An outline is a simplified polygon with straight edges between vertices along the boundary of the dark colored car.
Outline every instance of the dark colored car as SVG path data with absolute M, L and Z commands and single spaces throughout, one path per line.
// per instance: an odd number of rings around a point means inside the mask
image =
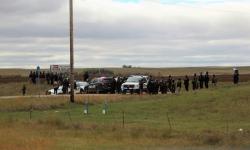
M 87 92 L 90 93 L 98 93 L 96 94 L 103 93 L 114 93 L 115 91 L 115 79 L 111 77 L 99 77 L 101 78 L 96 78 L 92 79 L 90 83 L 89 84 Z

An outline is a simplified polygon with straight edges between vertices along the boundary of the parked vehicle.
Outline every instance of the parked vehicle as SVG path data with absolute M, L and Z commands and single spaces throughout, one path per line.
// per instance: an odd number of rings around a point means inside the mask
M 46 90 L 46 95 L 55 95 L 54 92 L 54 88 L 51 89 L 47 91 Z M 63 94 L 63 86 L 59 86 L 58 90 L 57 91 L 57 95 Z M 70 88 L 67 90 L 70 91 Z
M 114 93 L 115 88 L 114 84 L 115 82 L 114 78 L 110 77 L 99 77 L 101 78 L 96 78 L 92 79 L 90 83 L 89 84 L 88 88 L 87 93 L 98 93 L 96 94 L 103 93 Z
M 87 91 L 89 83 L 87 82 L 79 81 L 75 81 L 75 83 L 76 89 L 74 91 L 75 93 L 80 94 L 87 93 Z M 55 88 L 51 89 L 47 91 L 46 90 L 46 95 L 55 95 L 54 93 L 54 89 Z M 59 86 L 58 90 L 57 91 L 57 95 L 63 94 L 63 86 Z M 69 93 L 71 92 L 70 87 L 69 85 L 68 91 Z
M 124 82 L 121 86 L 122 93 L 128 93 L 128 92 L 132 94 L 133 93 L 138 93 L 139 95 L 140 91 L 140 82 L 144 83 L 143 84 L 143 91 L 146 91 L 147 90 L 147 86 L 148 78 L 147 76 L 134 75 L 129 77 L 128 78 L 125 83 Z
M 76 91 L 74 92 L 82 94 L 87 93 L 88 88 L 89 84 L 88 82 L 80 81 L 76 81 Z

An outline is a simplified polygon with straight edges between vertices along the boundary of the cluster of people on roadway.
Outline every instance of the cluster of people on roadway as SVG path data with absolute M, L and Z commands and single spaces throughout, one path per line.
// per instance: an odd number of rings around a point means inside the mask
M 215 75 L 212 75 L 212 77 L 210 80 L 210 76 L 208 72 L 206 72 L 205 75 L 203 75 L 202 71 L 198 77 L 196 73 L 195 73 L 191 79 L 187 74 L 184 78 L 185 79 L 179 78 L 176 81 L 170 74 L 168 78 L 169 79 L 164 79 L 160 80 L 154 79 L 150 76 L 147 86 L 149 95 L 150 94 L 158 94 L 159 92 L 163 94 L 170 93 L 180 93 L 181 89 L 184 87 L 185 90 L 188 91 L 190 90 L 190 82 L 192 86 L 192 90 L 196 90 L 205 88 L 208 89 L 210 81 L 211 81 L 212 85 L 215 86 L 216 86 L 218 80 L 217 79 Z
M 210 77 L 209 72 L 205 72 L 204 75 L 201 71 L 199 75 L 195 73 L 192 77 L 187 75 L 183 77 L 175 78 L 170 75 L 166 78 L 161 77 L 157 77 L 147 76 L 147 80 L 140 80 L 139 83 L 139 88 L 138 93 L 142 94 L 144 93 L 153 94 L 157 94 L 162 93 L 160 94 L 175 93 L 180 93 L 182 89 L 182 88 L 186 91 L 202 89 L 208 89 L 211 84 L 214 88 L 216 86 L 218 81 L 217 77 L 214 74 Z M 58 94 L 57 93 L 59 86 L 63 86 L 62 87 L 63 94 L 68 94 L 70 85 L 69 80 L 66 74 L 60 73 L 47 72 L 47 73 L 43 72 L 37 73 L 38 72 L 33 72 L 31 71 L 29 75 L 30 80 L 33 84 L 37 84 L 38 80 L 38 78 L 41 79 L 45 80 L 49 85 L 53 85 L 54 89 L 54 94 Z M 109 83 L 110 89 L 110 93 L 114 94 L 115 93 L 123 93 L 122 85 L 125 83 L 128 78 L 129 77 L 122 77 L 118 76 L 120 77 L 111 77 L 110 84 Z M 238 84 L 239 80 L 239 74 L 238 70 L 234 72 L 233 79 L 234 84 Z M 89 79 L 90 77 L 87 71 L 83 75 L 83 79 L 84 81 L 89 83 Z M 74 86 L 76 90 L 76 82 Z M 22 89 L 26 90 L 26 86 Z

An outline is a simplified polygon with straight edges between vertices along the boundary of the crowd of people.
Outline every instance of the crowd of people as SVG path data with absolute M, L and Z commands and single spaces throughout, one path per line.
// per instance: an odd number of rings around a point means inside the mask
M 211 84 L 214 88 L 217 84 L 218 80 L 216 76 L 214 75 L 210 76 L 208 71 L 204 75 L 201 71 L 199 75 L 195 74 L 191 77 L 187 75 L 182 78 L 178 78 L 176 79 L 171 76 L 170 74 L 168 78 L 162 78 L 149 76 L 149 78 L 147 82 L 147 88 L 145 91 L 143 84 L 145 83 L 139 83 L 141 93 L 144 91 L 150 94 L 156 94 L 160 93 L 164 94 L 169 93 L 180 93 L 183 87 L 185 91 L 190 91 L 191 88 L 194 91 L 200 89 L 204 89 L 204 88 L 208 89 L 210 84 L 209 84 L 211 81 Z M 36 72 L 31 71 L 29 75 L 30 80 L 33 84 L 37 84 L 38 83 L 38 79 L 41 80 L 46 81 L 48 85 L 53 85 L 54 87 L 55 94 L 57 94 L 57 91 L 60 85 L 64 86 L 63 87 L 63 93 L 66 94 L 68 93 L 69 83 L 70 85 L 69 80 L 66 75 L 61 73 L 43 72 L 38 73 Z M 115 87 L 113 88 L 116 93 L 121 93 L 121 85 L 126 81 L 126 77 L 116 77 L 113 84 L 111 84 Z M 233 80 L 234 84 L 238 84 L 239 80 L 239 72 L 235 71 L 233 76 Z M 84 81 L 89 81 L 90 76 L 88 72 L 85 72 L 82 77 Z M 25 91 L 27 87 L 25 87 L 23 91 Z
M 179 78 L 176 81 L 170 74 L 168 78 L 169 79 L 160 79 L 162 80 L 155 79 L 154 80 L 152 76 L 150 76 L 147 86 L 147 89 L 149 94 L 158 94 L 159 92 L 163 94 L 169 93 L 179 93 L 183 87 L 184 84 L 184 90 L 189 91 L 190 89 L 190 82 L 192 85 L 192 90 L 196 90 L 205 88 L 208 89 L 209 87 L 209 83 L 211 80 L 212 86 L 216 86 L 218 81 L 215 75 L 214 74 L 210 80 L 210 76 L 208 72 L 206 72 L 205 75 L 203 75 L 202 71 L 198 77 L 196 73 L 195 73 L 192 78 L 191 80 L 190 77 L 186 75 L 184 78 L 185 79 Z
M 60 73 L 47 72 L 45 73 L 44 71 L 39 73 L 34 71 L 35 72 L 31 71 L 29 75 L 29 77 L 30 81 L 34 84 L 38 84 L 38 82 L 43 81 L 47 81 L 45 82 L 49 85 L 52 85 L 54 88 L 55 93 L 53 94 L 57 94 L 57 91 L 60 85 L 64 86 L 62 90 L 64 94 L 66 94 L 68 93 L 69 83 L 69 79 L 68 79 L 66 74 Z

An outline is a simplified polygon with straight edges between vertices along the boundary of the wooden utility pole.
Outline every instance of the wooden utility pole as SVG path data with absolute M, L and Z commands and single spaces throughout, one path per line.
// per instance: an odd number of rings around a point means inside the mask
M 70 18 L 70 90 L 71 88 L 70 97 L 70 102 L 74 103 L 74 37 L 73 22 L 73 0 L 69 0 L 69 4 Z

